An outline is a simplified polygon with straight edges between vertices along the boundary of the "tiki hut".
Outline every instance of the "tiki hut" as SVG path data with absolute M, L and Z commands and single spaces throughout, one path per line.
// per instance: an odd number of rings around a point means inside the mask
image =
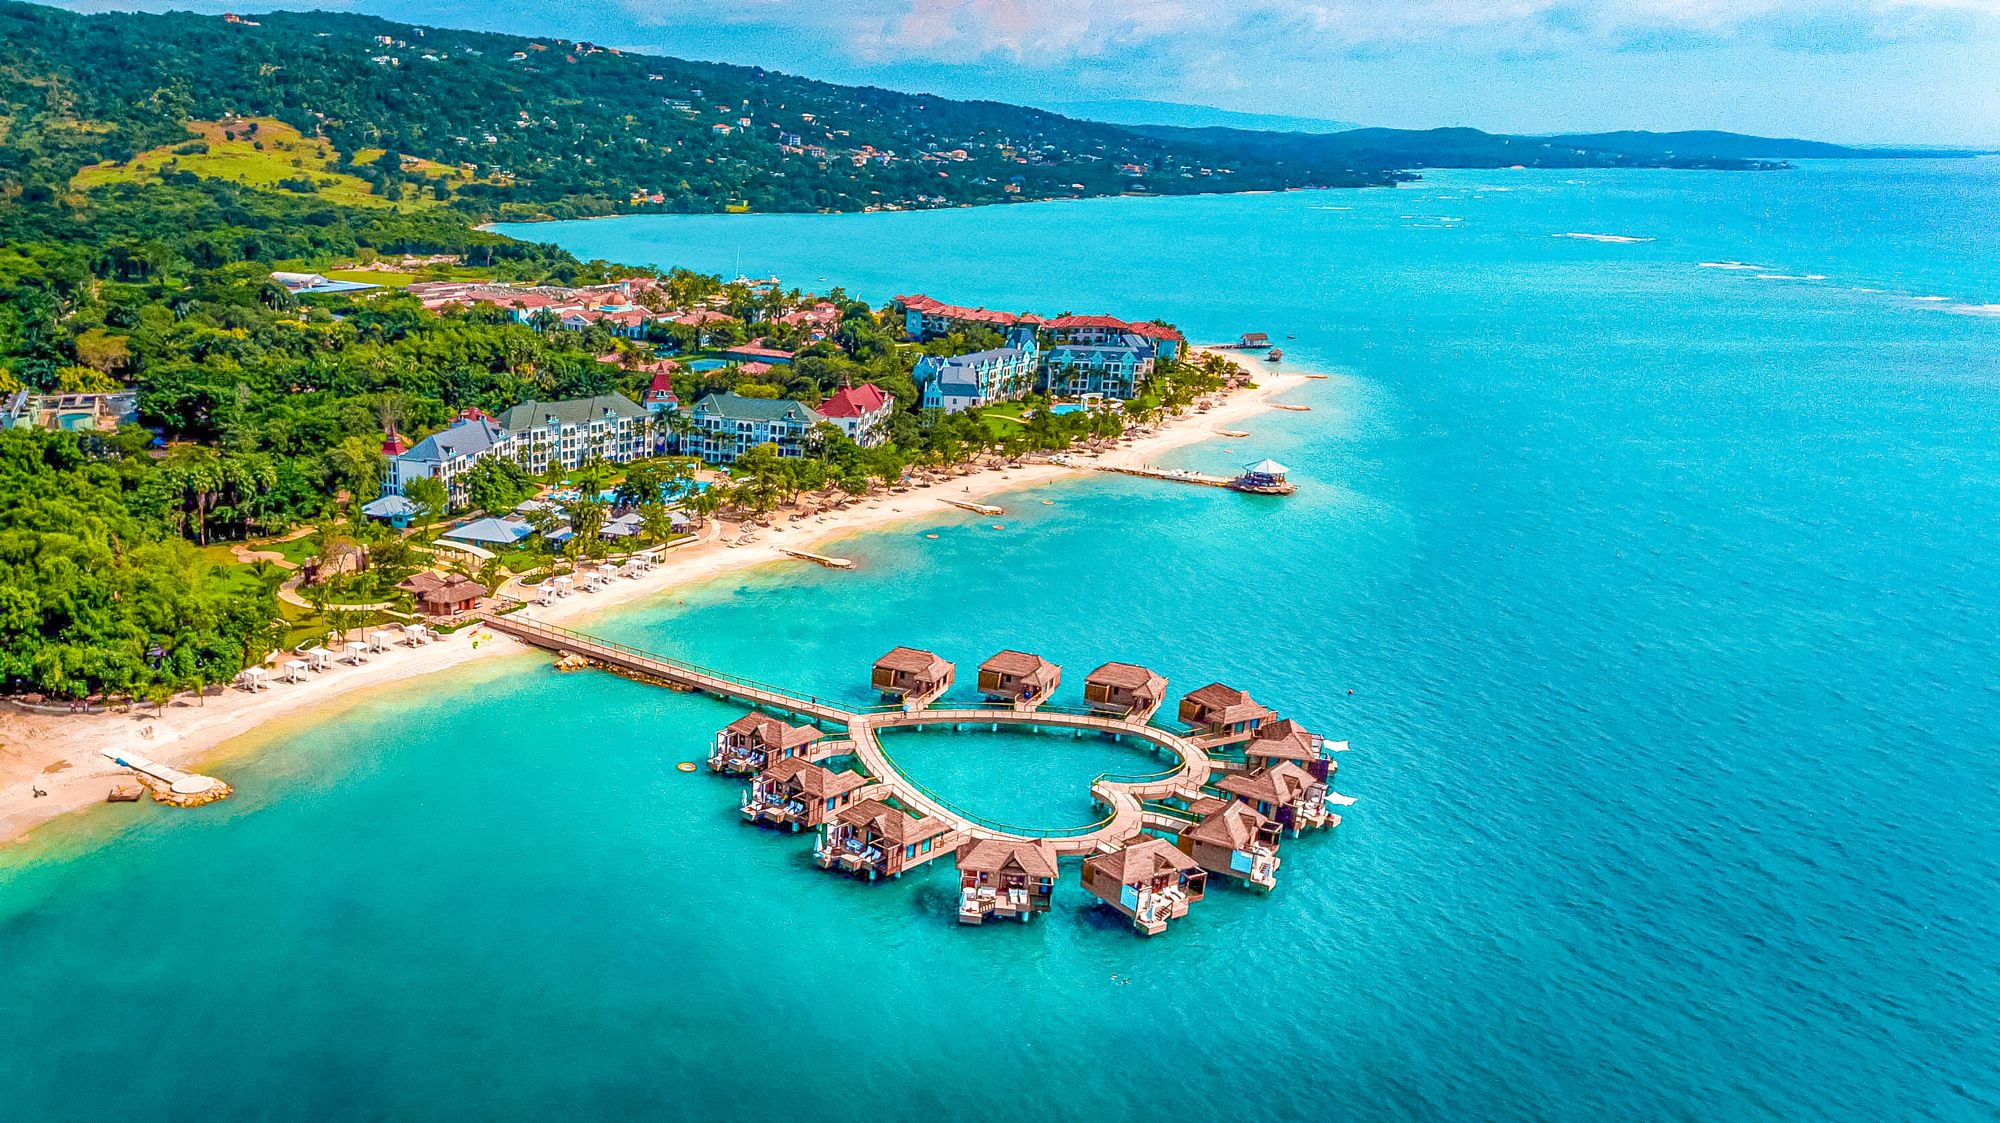
M 1244 755 L 1252 768 L 1269 766 L 1281 761 L 1292 761 L 1324 782 L 1334 766 L 1320 739 L 1291 719 L 1282 719 L 1259 726 L 1250 741 L 1245 744 Z
M 961 924 L 982 924 L 987 918 L 1029 920 L 1034 913 L 1048 911 L 1058 868 L 1054 845 L 1045 839 L 988 839 L 977 840 L 961 850 L 957 862 L 961 884 L 961 902 L 958 917 Z
M 1207 875 L 1194 860 L 1161 838 L 1145 836 L 1115 851 L 1086 858 L 1082 874 L 1084 889 L 1129 918 L 1137 929 L 1149 937 L 1165 931 L 1168 921 L 1185 915 L 1189 904 L 1202 898 Z
M 810 747 L 826 735 L 814 726 L 792 726 L 770 715 L 754 712 L 737 719 L 718 732 L 708 763 L 712 770 L 736 774 L 754 774 L 781 760 L 811 756 Z
M 1059 666 L 1036 655 L 1012 650 L 1003 650 L 981 664 L 978 673 L 978 689 L 988 700 L 1013 703 L 1021 707 L 1031 708 L 1044 702 L 1060 683 L 1061 671 Z
M 899 646 L 887 653 L 875 662 L 871 677 L 872 685 L 883 695 L 901 702 L 907 708 L 919 708 L 928 704 L 952 686 L 955 672 L 954 665 L 932 652 Z
M 1178 717 L 1207 748 L 1248 740 L 1261 725 L 1275 717 L 1274 713 L 1255 701 L 1245 692 L 1221 683 L 1212 683 L 1184 696 L 1180 704 Z
M 906 871 L 953 852 L 961 841 L 942 820 L 915 816 L 883 800 L 871 798 L 852 803 L 824 823 L 815 848 L 815 859 L 822 868 L 839 870 L 873 880 L 879 877 L 897 877 Z
M 1086 702 L 1096 711 L 1140 722 L 1147 721 L 1165 700 L 1167 681 L 1164 677 L 1144 667 L 1129 663 L 1109 662 L 1087 675 L 1085 686 Z
M 1275 886 L 1275 876 L 1280 860 L 1277 855 L 1281 832 L 1279 824 L 1243 802 L 1229 802 L 1209 811 L 1196 823 L 1180 833 L 1180 849 L 1210 873 L 1237 879 L 1252 887 L 1269 889 Z
M 1280 761 L 1272 766 L 1226 776 L 1215 785 L 1218 789 L 1253 807 L 1261 814 L 1277 821 L 1282 828 L 1297 833 L 1301 828 L 1327 826 L 1326 784 L 1292 761 Z
M 868 777 L 853 771 L 833 771 L 794 755 L 777 761 L 764 768 L 747 789 L 742 804 L 742 813 L 748 821 L 789 828 L 795 832 L 805 828 L 817 828 L 832 815 L 856 799 L 856 793 L 869 784 Z

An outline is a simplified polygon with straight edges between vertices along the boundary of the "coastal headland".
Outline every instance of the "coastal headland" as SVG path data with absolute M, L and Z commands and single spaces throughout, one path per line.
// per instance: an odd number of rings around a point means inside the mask
M 230 755 L 228 744 L 276 722 L 323 718 L 367 695 L 483 660 L 523 654 L 527 647 L 485 629 L 467 628 L 438 642 L 414 648 L 395 647 L 358 666 L 343 665 L 295 684 L 281 683 L 254 694 L 233 687 L 202 700 L 87 714 L 47 714 L 0 706 L 0 844 L 15 843 L 57 816 L 103 802 L 108 788 L 128 775 L 101 756 L 104 750 L 128 750 L 177 767 L 199 769 L 206 758 Z M 904 491 L 875 495 L 845 508 L 808 515 L 783 510 L 750 543 L 737 545 L 734 525 L 712 521 L 696 541 L 666 552 L 652 571 L 536 610 L 539 620 L 570 624 L 731 571 L 777 562 L 799 563 L 787 551 L 829 552 L 828 544 L 856 534 L 954 513 L 948 503 L 984 499 L 1014 489 L 1080 476 L 1100 468 L 1139 467 L 1168 451 L 1221 436 L 1232 424 L 1274 408 L 1277 398 L 1314 380 L 1311 374 L 1254 363 L 1237 351 L 1213 351 L 1248 369 L 1255 380 L 1205 412 L 1190 411 L 1133 434 L 1106 452 L 1065 457 L 1066 464 L 1037 459 L 1016 465 L 992 461 Z

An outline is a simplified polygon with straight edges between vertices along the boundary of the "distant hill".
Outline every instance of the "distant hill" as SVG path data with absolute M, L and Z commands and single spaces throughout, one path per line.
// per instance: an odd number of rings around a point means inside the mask
M 1600 133 L 1559 135 L 1541 138 L 1559 144 L 1648 158 L 1684 155 L 1754 159 L 1840 159 L 1970 156 L 1965 150 L 1940 149 L 1854 147 L 1807 140 L 1762 137 L 1718 131 L 1655 132 L 1630 130 Z
M 1108 99 L 1061 103 L 1051 107 L 1067 116 L 1119 125 L 1159 125 L 1189 127 L 1226 127 L 1263 131 L 1323 134 L 1352 130 L 1361 127 L 1354 123 L 1313 117 L 1233 111 L 1209 106 L 1137 99 Z

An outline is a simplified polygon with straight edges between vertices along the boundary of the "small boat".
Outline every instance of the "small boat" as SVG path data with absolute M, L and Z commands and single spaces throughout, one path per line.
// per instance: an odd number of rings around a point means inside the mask
M 1271 362 L 1280 362 L 1283 358 L 1283 351 L 1279 348 L 1272 348 L 1266 356 L 1266 361 Z

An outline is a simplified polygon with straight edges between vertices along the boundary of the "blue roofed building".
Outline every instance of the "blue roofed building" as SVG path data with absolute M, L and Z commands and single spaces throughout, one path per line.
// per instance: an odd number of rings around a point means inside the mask
M 918 361 L 912 375 L 919 388 L 919 408 L 955 413 L 1001 401 L 1018 399 L 1034 387 L 1040 352 L 1033 329 L 1017 328 L 1009 333 L 1009 346 L 949 357 L 926 356 Z
M 1151 374 L 1154 364 L 1154 347 L 1144 337 L 1127 333 L 1094 343 L 1061 343 L 1049 349 L 1044 367 L 1044 383 L 1049 394 L 1057 396 L 1079 396 L 1097 394 L 1121 400 L 1129 400 L 1137 396 L 1140 385 Z
M 504 448 L 508 440 L 507 432 L 481 413 L 461 419 L 449 428 L 425 438 L 412 448 L 389 456 L 384 494 L 401 495 L 410 479 L 435 478 L 445 482 L 452 505 L 461 507 L 467 500 L 462 476 L 477 460 Z

